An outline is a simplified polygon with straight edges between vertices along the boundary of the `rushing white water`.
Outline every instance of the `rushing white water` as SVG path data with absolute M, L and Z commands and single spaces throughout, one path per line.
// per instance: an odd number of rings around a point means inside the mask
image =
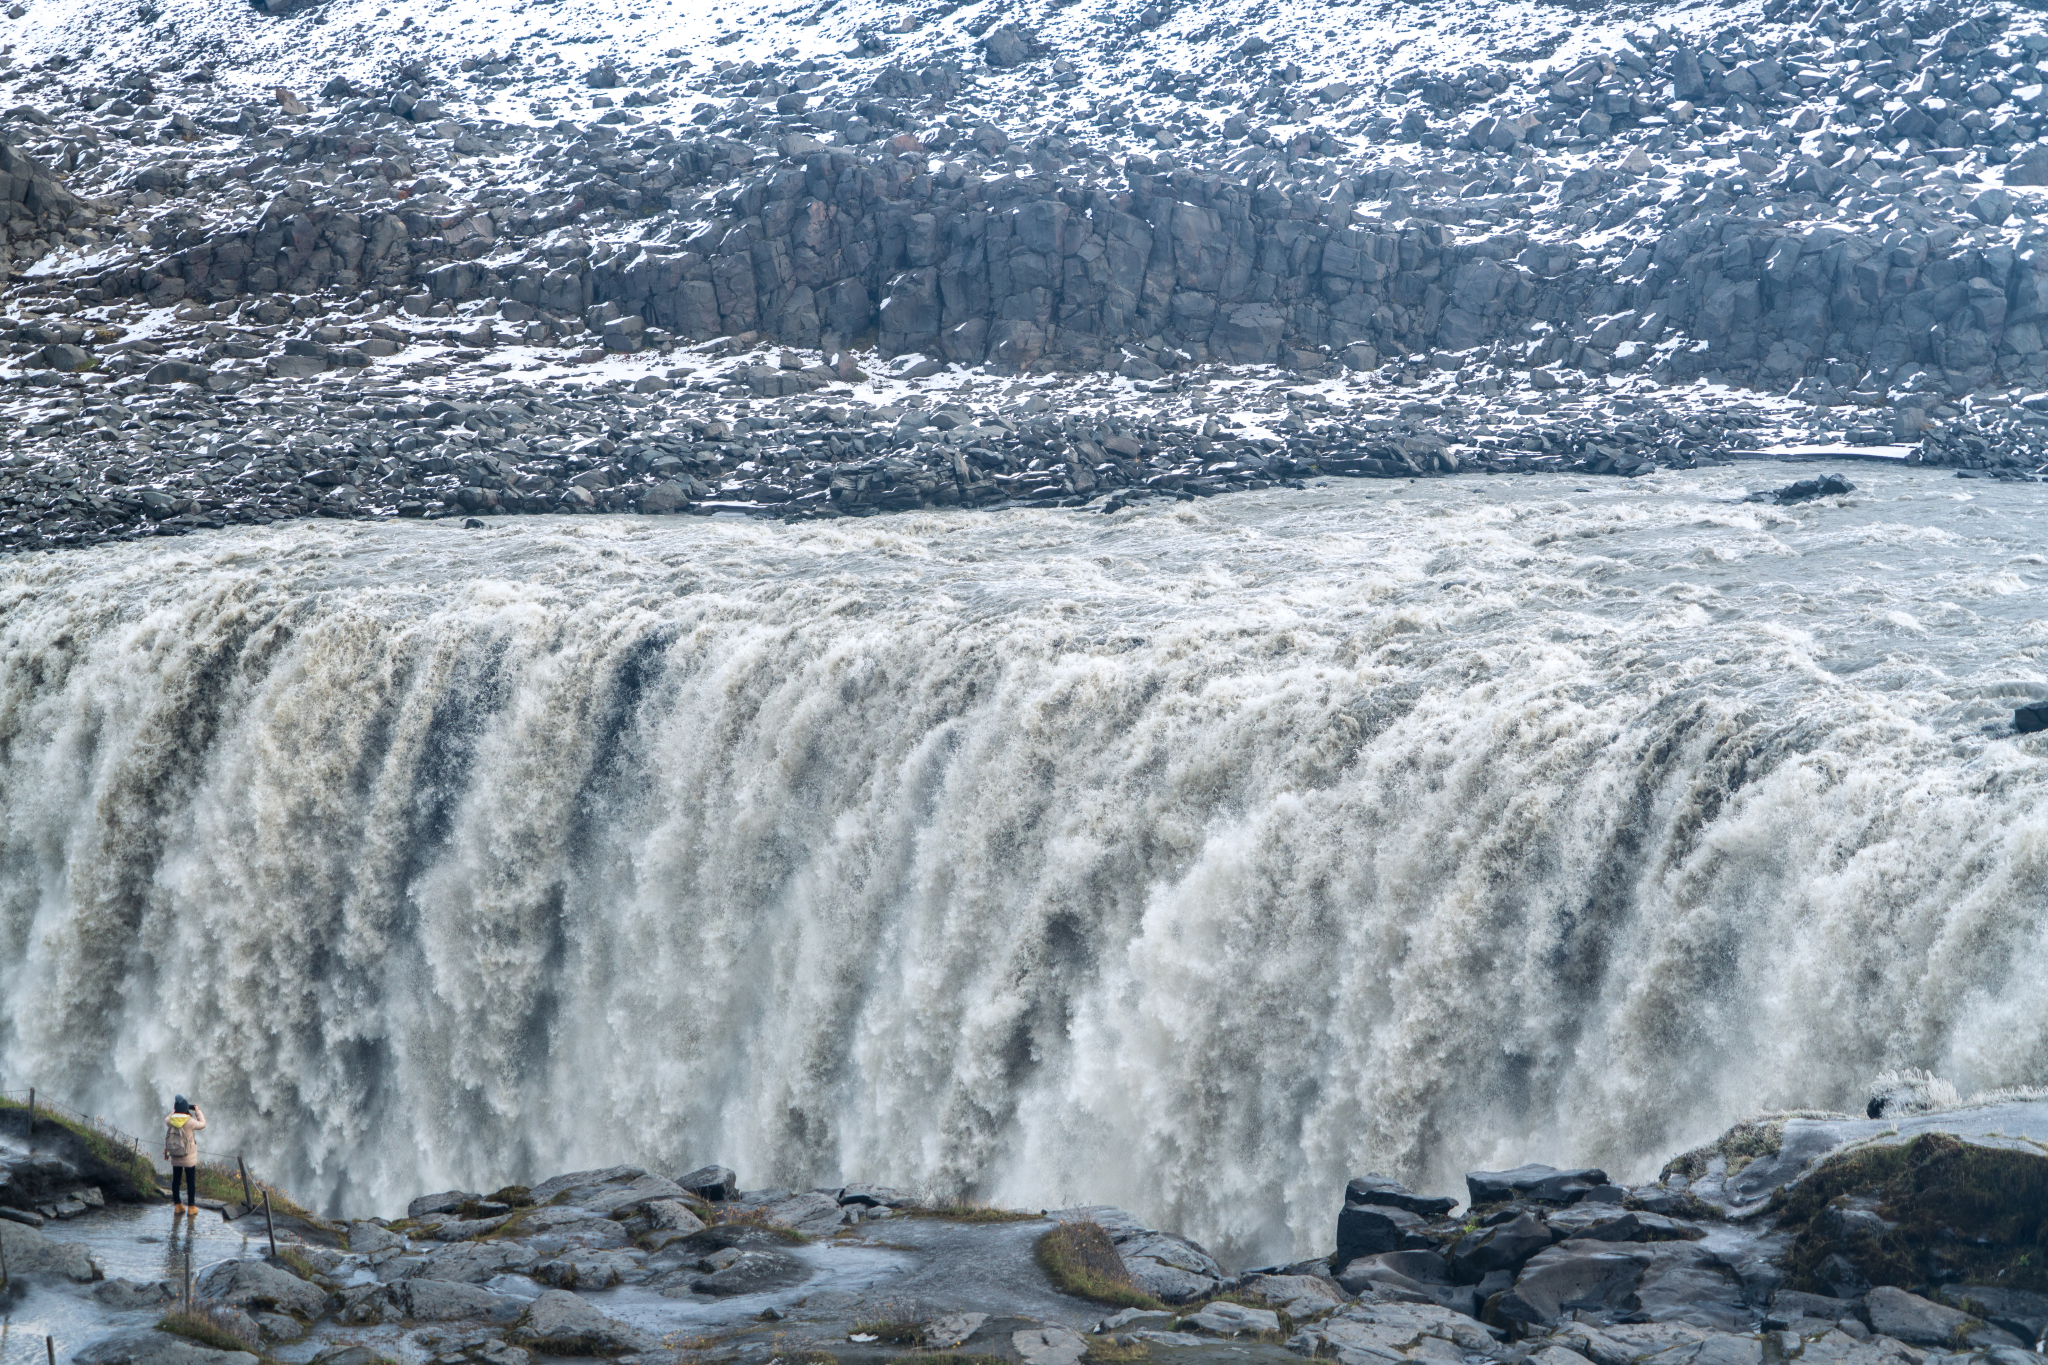
M 857 1178 L 1028 1204 L 1117 1201 L 1241 1258 L 1327 1249 L 1343 1179 L 1373 1167 L 1455 1194 L 1462 1169 L 1532 1159 L 1599 1162 L 1634 1176 L 1743 1113 L 1772 1105 L 1853 1105 L 1881 1066 L 1928 1065 L 1968 1089 L 2048 1076 L 2048 739 L 2011 736 L 2012 705 L 2047 693 L 2042 491 L 1882 470 L 1848 501 L 1781 511 L 1732 500 L 1752 467 L 1575 489 L 1550 479 L 1476 479 L 1255 494 L 1137 513 L 908 516 L 793 528 L 727 518 L 296 526 L 0 562 L 0 1073 L 149 1131 L 174 1088 L 208 1106 L 214 1143 L 334 1209 L 389 1212 L 423 1189 L 482 1188 L 596 1162 L 729 1163 L 752 1185 Z

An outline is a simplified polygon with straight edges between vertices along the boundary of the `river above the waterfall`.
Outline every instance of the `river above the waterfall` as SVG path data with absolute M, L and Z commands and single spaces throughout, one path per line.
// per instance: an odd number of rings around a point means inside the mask
M 0 1073 L 146 1133 L 174 1089 L 197 1097 L 229 1149 L 322 1209 L 392 1215 L 425 1189 L 482 1188 L 622 1160 L 667 1170 L 723 1161 L 752 1186 L 860 1180 L 1038 1206 L 1115 1202 L 1245 1263 L 1324 1250 L 1345 1177 L 1371 1168 L 1454 1194 L 1460 1171 L 1542 1159 L 1646 1176 L 1668 1155 L 1768 1106 L 1856 1107 L 1877 1070 L 1929 1066 L 1968 1090 L 2038 1082 L 2048 1067 L 2048 738 L 2013 735 L 2012 708 L 2048 695 L 2048 504 L 2037 487 L 1859 466 L 1856 494 L 1783 508 L 1739 499 L 1806 469 L 1750 465 L 1577 485 L 1549 476 L 1350 482 L 1123 511 L 915 514 L 794 526 L 728 517 L 291 524 L 0 561 Z

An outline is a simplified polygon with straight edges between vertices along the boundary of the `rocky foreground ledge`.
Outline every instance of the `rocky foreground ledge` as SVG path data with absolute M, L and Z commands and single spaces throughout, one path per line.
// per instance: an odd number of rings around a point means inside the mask
M 16 1295 L 65 1294 L 92 1301 L 100 1331 L 71 1356 L 80 1365 L 255 1365 L 258 1353 L 328 1365 L 367 1365 L 381 1358 L 528 1365 L 536 1358 L 614 1357 L 630 1361 L 1004 1361 L 1019 1365 L 1311 1358 L 1361 1365 L 1400 1361 L 1541 1361 L 1543 1365 L 1753 1365 L 1792 1360 L 1861 1365 L 2037 1362 L 2048 1322 L 2048 1101 L 2021 1099 L 1874 1119 L 1811 1113 L 1759 1118 L 1670 1163 L 1654 1185 L 1626 1187 L 1599 1170 L 1529 1166 L 1467 1175 L 1463 1202 L 1367 1174 L 1346 1186 L 1333 1255 L 1233 1273 L 1196 1244 L 1104 1206 L 1027 1213 L 929 1205 L 880 1187 L 739 1191 L 731 1171 L 713 1166 L 673 1178 L 623 1165 L 490 1192 L 450 1191 L 415 1199 L 402 1219 L 296 1223 L 278 1258 L 225 1260 L 200 1272 L 189 1312 L 176 1284 L 103 1279 L 86 1249 L 16 1222 L 0 1221 Z

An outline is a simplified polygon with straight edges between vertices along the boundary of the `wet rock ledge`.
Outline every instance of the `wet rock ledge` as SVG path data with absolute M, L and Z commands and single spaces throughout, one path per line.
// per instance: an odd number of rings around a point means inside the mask
M 2022 1095 L 1921 1113 L 1906 1099 L 1870 1118 L 1808 1112 L 1760 1117 L 1669 1163 L 1653 1183 L 1627 1185 L 1598 1169 L 1530 1165 L 1468 1174 L 1458 1195 L 1424 1194 L 1376 1173 L 1349 1181 L 1334 1220 L 1335 1251 L 1300 1262 L 1229 1271 L 1198 1244 L 1104 1205 L 1033 1212 L 935 1204 L 878 1185 L 740 1191 L 732 1170 L 711 1166 L 671 1177 L 629 1165 L 567 1174 L 530 1186 L 422 1195 L 398 1218 L 298 1224 L 278 1258 L 222 1260 L 198 1274 L 196 1316 L 175 1314 L 176 1284 L 105 1280 L 83 1244 L 0 1220 L 9 1263 L 27 1292 L 90 1297 L 104 1329 L 73 1357 L 82 1365 L 253 1365 L 258 1352 L 344 1365 L 390 1356 L 505 1365 L 597 1356 L 652 1362 L 970 1358 L 1037 1365 L 1309 1359 L 1565 1365 L 1762 1365 L 1793 1360 L 1853 1365 L 2035 1365 L 2048 1327 L 2048 1100 Z

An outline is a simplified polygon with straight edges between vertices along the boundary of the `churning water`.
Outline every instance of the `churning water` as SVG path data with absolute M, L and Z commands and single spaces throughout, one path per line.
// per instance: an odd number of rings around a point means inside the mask
M 1883 469 L 1849 499 L 1783 510 L 1734 500 L 1781 465 L 1574 487 L 1554 479 L 1465 479 L 1254 494 L 1132 512 L 915 515 L 792 527 L 727 518 L 290 526 L 0 562 L 0 1076 L 150 1131 L 174 1088 L 201 1099 L 223 1149 L 330 1209 L 393 1213 L 417 1191 L 495 1186 L 593 1163 L 732 1164 L 749 1185 L 859 1179 L 1034 1205 L 1115 1201 L 1238 1259 L 1326 1250 L 1344 1178 L 1372 1167 L 1454 1194 L 1461 1170 L 1528 1159 L 1594 1161 L 1631 1176 L 1759 1107 L 1856 1104 L 1878 1068 L 1927 1065 L 1968 1089 L 2043 1081 L 2048 1058 L 2048 737 L 2013 737 L 2011 707 L 2048 694 L 2048 504 L 2040 490 Z

